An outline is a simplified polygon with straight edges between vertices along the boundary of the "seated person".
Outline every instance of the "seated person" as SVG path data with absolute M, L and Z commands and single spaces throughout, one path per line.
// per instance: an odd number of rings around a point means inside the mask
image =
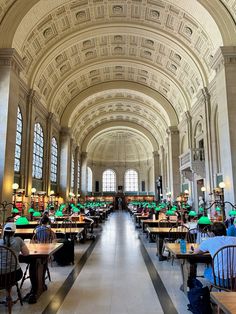
M 36 226 L 34 237 L 33 235 L 33 240 L 40 243 L 49 243 L 55 240 L 56 240 L 56 236 L 54 232 L 51 230 L 50 223 L 50 219 L 46 216 L 42 217 L 42 218 L 40 222 L 41 223 L 37 228 Z
M 236 237 L 236 220 L 235 218 L 232 222 L 232 224 L 228 226 L 227 231 L 227 236 L 231 236 Z
M 200 243 L 199 247 L 194 250 L 195 255 L 196 254 L 203 254 L 207 252 L 209 252 L 212 257 L 213 257 L 216 252 L 223 247 L 229 245 L 236 245 L 236 237 L 226 236 L 226 229 L 225 225 L 221 222 L 214 222 L 211 228 L 211 232 L 215 235 L 212 237 L 208 238 L 202 242 Z M 207 267 L 204 273 L 204 277 L 212 283 L 214 283 L 213 275 L 211 267 Z M 224 265 L 219 265 L 223 270 Z
M 20 266 L 18 258 L 20 253 L 21 253 L 26 256 L 27 255 L 29 255 L 29 251 L 26 245 L 23 240 L 19 237 L 14 237 L 15 231 L 16 231 L 16 227 L 15 223 L 11 222 L 9 222 L 5 224 L 3 231 L 4 231 L 3 235 L 3 239 L 0 239 L 0 244 L 9 248 L 14 252 L 17 258 L 17 263 L 16 280 L 18 281 L 22 278 L 23 274 L 23 273 Z M 11 272 L 11 261 L 8 262 L 10 263 L 5 263 L 5 261 L 2 261 L 0 255 L 0 261 L 1 273 L 3 274 L 7 274 Z

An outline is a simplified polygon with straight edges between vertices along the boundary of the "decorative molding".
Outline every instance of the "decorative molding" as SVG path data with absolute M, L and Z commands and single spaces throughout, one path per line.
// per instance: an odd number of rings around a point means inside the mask
M 224 67 L 226 65 L 236 65 L 236 47 L 234 46 L 223 46 L 218 49 L 213 59 L 212 63 L 212 67 L 216 72 L 217 73 L 221 71 Z
M 10 67 L 19 77 L 20 73 L 24 68 L 23 62 L 20 56 L 15 49 L 11 48 L 2 48 L 4 49 L 0 49 L 0 67 Z

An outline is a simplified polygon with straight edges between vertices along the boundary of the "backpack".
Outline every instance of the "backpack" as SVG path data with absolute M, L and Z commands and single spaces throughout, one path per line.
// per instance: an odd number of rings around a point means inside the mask
M 197 279 L 193 279 L 190 284 L 190 290 L 188 293 L 188 299 L 190 303 L 189 305 L 188 303 L 188 310 L 190 311 L 194 314 L 211 314 L 212 310 L 210 302 L 210 292 L 208 287 L 203 287 L 202 283 L 198 280 Z

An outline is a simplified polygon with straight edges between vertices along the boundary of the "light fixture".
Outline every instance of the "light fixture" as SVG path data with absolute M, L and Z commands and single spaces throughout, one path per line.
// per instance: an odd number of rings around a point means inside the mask
M 51 190 L 50 193 L 50 195 L 53 195 L 54 194 L 54 190 Z
M 189 190 L 185 189 L 187 190 L 184 190 L 185 195 L 186 194 L 189 194 Z
M 206 191 L 206 187 L 204 186 L 202 186 L 201 189 L 202 192 L 205 192 Z
M 13 183 L 12 185 L 12 189 L 15 190 L 17 190 L 19 188 L 19 184 L 17 183 Z
M 219 183 L 219 187 L 222 189 L 226 188 L 225 187 L 225 181 L 224 183 L 223 181 Z
M 33 187 L 31 190 L 31 192 L 33 195 L 36 191 L 36 188 Z

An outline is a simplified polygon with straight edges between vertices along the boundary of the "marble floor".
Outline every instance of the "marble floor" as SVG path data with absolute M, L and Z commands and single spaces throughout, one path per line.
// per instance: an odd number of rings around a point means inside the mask
M 111 214 L 105 223 L 95 230 L 97 237 L 95 242 L 90 240 L 83 244 L 77 242 L 75 247 L 76 261 L 74 265 L 59 267 L 54 262 L 50 269 L 52 281 L 48 283 L 48 290 L 41 295 L 36 304 L 30 304 L 26 303 L 22 306 L 18 303 L 13 306 L 13 313 L 56 314 L 94 314 L 159 314 L 163 313 L 172 314 L 177 313 L 184 314 L 190 313 L 187 309 L 188 299 L 179 288 L 181 284 L 180 264 L 176 260 L 173 265 L 167 261 L 159 262 L 156 255 L 156 244 L 148 242 L 145 236 L 140 229 L 136 229 L 131 216 L 126 211 L 118 211 Z M 30 284 L 26 281 L 22 290 L 23 295 L 27 293 Z M 0 305 L 0 313 L 7 312 L 3 305 Z

